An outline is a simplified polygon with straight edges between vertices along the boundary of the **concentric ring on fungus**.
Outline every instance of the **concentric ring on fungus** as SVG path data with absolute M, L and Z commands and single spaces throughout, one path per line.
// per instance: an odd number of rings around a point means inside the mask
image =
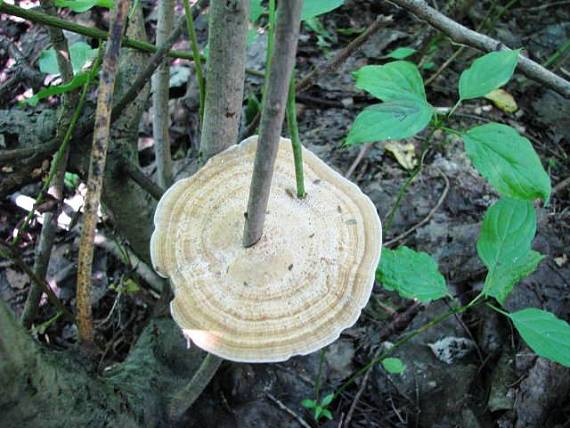
M 370 296 L 381 247 L 381 224 L 374 205 L 355 185 L 341 176 L 308 150 L 303 149 L 306 198 L 298 199 L 295 195 L 295 173 L 290 140 L 280 139 L 263 236 L 259 242 L 250 248 L 242 247 L 242 234 L 257 141 L 255 135 L 213 157 L 192 177 L 178 181 L 162 196 L 155 214 L 155 229 L 151 241 L 151 255 L 154 268 L 160 274 L 170 279 L 175 296 L 171 304 L 172 316 L 187 337 L 202 349 L 229 360 L 244 362 L 274 362 L 313 352 L 335 341 L 342 331 L 355 323 Z

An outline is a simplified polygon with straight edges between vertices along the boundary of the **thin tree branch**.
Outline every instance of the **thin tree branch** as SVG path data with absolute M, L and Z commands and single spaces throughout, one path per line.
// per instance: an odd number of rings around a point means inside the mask
M 195 30 L 193 14 L 190 7 L 189 0 L 183 0 L 183 4 L 187 23 L 187 30 L 194 59 L 196 77 L 198 84 L 200 97 L 199 102 L 199 113 L 200 123 L 202 123 L 204 111 L 205 93 L 205 84 L 203 68 Z
M 333 72 L 370 39 L 375 34 L 384 26 L 382 25 L 392 21 L 392 17 L 378 16 L 374 22 L 360 35 L 353 40 L 344 48 L 339 52 L 324 65 L 315 66 L 310 72 L 297 83 L 296 88 L 296 93 L 299 94 L 308 89 L 318 81 L 318 79 L 325 75 Z M 239 139 L 243 139 L 254 133 L 259 124 L 262 113 L 258 112 L 251 122 L 243 132 Z
M 58 28 L 99 40 L 109 40 L 109 33 L 97 28 L 84 26 L 79 24 L 43 13 L 36 10 L 28 9 L 24 9 L 4 2 L 0 2 L 0 12 L 19 17 L 36 23 Z M 123 46 L 133 48 L 145 52 L 154 53 L 158 50 L 150 43 L 125 37 L 122 40 Z M 194 56 L 189 52 L 172 50 L 167 53 L 168 57 L 192 60 Z
M 255 244 L 262 236 L 265 217 L 270 191 L 273 171 L 283 124 L 289 84 L 294 66 L 300 23 L 300 19 L 303 0 L 291 0 L 287 2 L 279 2 L 275 38 L 277 42 L 272 56 L 261 119 L 260 135 L 257 147 L 245 221 L 243 245 L 249 247 Z
M 122 167 L 132 180 L 136 182 L 139 186 L 153 197 L 157 202 L 161 198 L 165 191 L 162 187 L 158 185 L 148 177 L 144 173 L 139 167 L 134 164 L 129 160 L 123 160 Z
M 169 131 L 170 127 L 169 105 L 169 90 L 170 68 L 168 62 L 163 61 L 155 72 L 152 77 L 152 94 L 153 118 L 152 123 L 154 143 L 154 150 L 157 168 L 157 176 L 159 185 L 164 188 L 168 188 L 172 183 L 173 179 L 172 164 L 172 159 L 170 147 Z M 174 17 L 174 10 L 175 2 L 172 0 L 161 0 L 158 4 L 158 17 L 156 35 L 156 45 L 158 50 L 168 39 L 169 32 L 173 25 Z
M 48 191 L 58 202 L 58 207 L 53 211 L 45 214 L 44 219 L 35 253 L 33 271 L 39 278 L 45 278 L 57 229 L 58 208 L 63 199 L 63 188 L 69 150 L 68 144 L 63 144 L 52 162 L 49 179 L 46 183 L 49 187 Z M 73 77 L 73 70 L 67 40 L 60 28 L 50 27 L 48 31 L 50 40 L 55 51 L 59 70 L 64 82 L 69 82 Z M 69 116 L 76 107 L 77 101 L 77 91 L 72 91 L 63 95 L 63 101 L 57 124 L 57 132 L 58 136 L 69 134 L 68 129 L 72 125 Z M 23 324 L 26 328 L 30 327 L 36 315 L 42 294 L 42 290 L 39 284 L 33 283 L 29 291 L 21 318 Z M 55 8 L 52 0 L 41 0 L 40 5 L 47 15 L 55 15 Z M 32 208 L 28 220 L 34 212 Z
M 231 145 L 237 142 L 240 115 L 242 107 L 245 67 L 246 38 L 248 22 L 249 0 L 244 0 L 229 2 L 217 0 L 211 2 L 210 10 L 209 39 L 209 55 L 207 69 L 205 109 L 202 127 L 200 149 L 203 162 Z
M 183 416 L 201 394 L 213 377 L 221 364 L 223 360 L 212 354 L 207 354 L 196 372 L 189 383 L 175 394 L 170 403 L 169 408 L 169 414 L 172 420 L 178 420 Z
M 382 28 L 386 24 L 392 22 L 392 17 L 388 15 L 388 17 L 380 15 L 376 19 L 366 30 L 352 41 L 336 55 L 324 64 L 313 68 L 297 85 L 297 93 L 304 91 L 314 84 L 321 77 L 326 74 L 333 72 L 361 47 L 367 41 Z
M 391 2 L 409 11 L 421 19 L 425 21 L 451 38 L 454 42 L 475 48 L 485 52 L 490 52 L 500 50 L 508 50 L 508 48 L 501 42 L 472 30 L 460 24 L 432 8 L 424 0 L 388 0 Z M 518 69 L 528 77 L 543 84 L 549 88 L 557 92 L 565 97 L 570 98 L 570 82 L 551 72 L 537 63 L 520 54 L 519 56 Z
M 40 286 L 50 302 L 58 309 L 70 320 L 74 320 L 73 314 L 62 304 L 49 285 L 44 279 L 35 274 L 33 270 L 25 263 L 13 249 L 4 243 L 0 241 L 0 256 L 13 260 L 16 264 L 19 267 L 36 283 Z
M 91 276 L 94 248 L 93 242 L 97 221 L 97 212 L 99 207 L 110 132 L 111 112 L 112 100 L 122 36 L 130 2 L 129 0 L 118 0 L 115 5 L 116 11 L 111 27 L 110 37 L 103 61 L 96 113 L 95 126 L 87 186 L 87 194 L 85 200 L 85 209 L 83 225 L 79 248 L 77 287 L 77 306 L 79 337 L 82 343 L 88 345 L 93 343 L 94 336 L 91 309 Z

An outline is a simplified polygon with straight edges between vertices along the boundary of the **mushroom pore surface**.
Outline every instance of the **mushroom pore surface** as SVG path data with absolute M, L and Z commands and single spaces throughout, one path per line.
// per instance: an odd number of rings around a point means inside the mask
M 381 247 L 381 225 L 374 205 L 356 186 L 341 176 L 308 150 L 303 149 L 306 196 L 303 200 L 296 197 L 293 157 L 290 140 L 280 139 L 263 235 L 260 241 L 249 249 L 242 246 L 242 234 L 257 140 L 254 136 L 212 158 L 198 173 L 173 185 L 160 200 L 155 216 L 155 229 L 151 241 L 151 254 L 154 268 L 160 274 L 170 279 L 175 297 L 171 304 L 172 316 L 188 338 L 204 350 L 229 360 L 245 362 L 262 362 L 283 361 L 294 355 L 311 353 L 336 340 L 343 329 L 353 326 L 370 296 Z

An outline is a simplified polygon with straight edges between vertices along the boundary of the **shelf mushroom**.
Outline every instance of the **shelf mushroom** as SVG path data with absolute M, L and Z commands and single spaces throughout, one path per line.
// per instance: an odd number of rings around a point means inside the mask
M 370 296 L 381 249 L 381 224 L 373 203 L 352 183 L 340 175 L 307 149 L 303 149 L 306 197 L 299 200 L 295 195 L 295 174 L 290 140 L 280 139 L 263 235 L 260 241 L 249 249 L 242 246 L 242 234 L 257 140 L 255 135 L 213 157 L 192 177 L 178 181 L 162 196 L 155 214 L 155 228 L 151 241 L 151 255 L 154 269 L 161 275 L 169 278 L 175 293 L 170 312 L 186 337 L 202 349 L 226 359 L 241 362 L 274 362 L 313 352 L 335 341 L 342 331 L 355 323 Z

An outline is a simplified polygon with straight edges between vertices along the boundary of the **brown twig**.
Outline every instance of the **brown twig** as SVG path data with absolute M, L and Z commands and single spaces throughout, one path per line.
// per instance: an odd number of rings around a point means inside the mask
M 362 160 L 372 148 L 372 144 L 366 144 L 361 147 L 359 152 L 357 156 L 346 172 L 344 176 L 346 177 L 344 178 L 350 178 L 350 177 L 354 172 L 359 164 Z
M 392 19 L 391 15 L 387 17 L 379 15 L 373 23 L 361 34 L 353 40 L 343 49 L 323 66 L 314 67 L 297 85 L 297 93 L 304 91 L 314 84 L 318 79 L 324 75 L 334 71 L 361 47 L 367 41 L 382 28 L 384 24 L 390 23 Z
M 445 187 L 441 195 L 436 204 L 430 211 L 425 218 L 418 223 L 409 228 L 409 229 L 390 240 L 385 243 L 384 242 L 384 246 L 389 247 L 400 241 L 428 222 L 442 205 L 449 191 L 450 185 L 449 179 L 447 177 L 442 171 L 438 169 L 439 173 L 445 182 Z
M 188 384 L 176 393 L 169 404 L 169 414 L 172 420 L 178 420 L 182 417 L 204 390 L 214 376 L 219 367 L 224 360 L 212 354 L 207 354 L 197 370 Z
M 485 52 L 491 52 L 499 50 L 508 50 L 508 48 L 501 42 L 470 29 L 460 24 L 429 6 L 424 0 L 388 0 L 391 2 L 409 11 L 418 17 L 444 33 L 456 43 L 463 44 L 478 49 Z M 570 82 L 555 74 L 533 61 L 522 55 L 519 55 L 518 69 L 528 77 L 543 84 L 553 90 L 566 97 L 570 97 Z
M 53 212 L 46 212 L 36 250 L 33 271 L 39 278 L 44 278 L 47 272 L 48 267 L 57 229 L 57 219 L 59 210 L 58 206 Z M 59 70 L 64 82 L 69 82 L 73 77 L 73 70 L 67 41 L 61 29 L 49 27 L 48 31 L 51 43 L 55 51 Z M 69 151 L 69 145 L 67 144 L 59 149 L 61 153 L 52 160 L 52 171 L 48 177 L 48 187 L 47 192 L 61 204 L 63 197 L 63 191 L 64 179 Z M 67 129 L 72 126 L 70 118 L 78 100 L 76 90 L 63 95 L 62 109 L 59 115 L 57 126 L 57 138 L 65 140 L 64 136 L 68 134 Z M 38 284 L 32 284 L 21 317 L 22 323 L 27 329 L 31 326 L 41 299 L 42 290 Z M 41 0 L 40 4 L 45 13 L 54 16 L 56 12 L 52 0 Z M 33 215 L 33 208 L 29 215 Z
M 19 267 L 27 274 L 34 283 L 38 284 L 46 295 L 49 301 L 63 313 L 69 320 L 73 321 L 75 316 L 64 306 L 55 294 L 48 283 L 42 278 L 35 274 L 35 273 L 19 256 L 13 249 L 4 243 L 0 241 L 0 254 L 5 258 L 13 260 L 16 264 Z
M 57 150 L 59 146 L 58 141 L 54 139 L 46 143 L 31 147 L 25 147 L 16 149 L 6 150 L 2 150 L 0 153 L 0 165 L 11 161 L 23 159 L 35 155 L 43 155 L 48 156 Z
M 393 17 L 378 16 L 376 20 L 360 35 L 353 40 L 344 48 L 339 52 L 323 66 L 316 66 L 297 84 L 296 93 L 299 94 L 312 86 L 317 80 L 325 75 L 335 71 L 341 65 L 374 35 L 382 28 L 382 24 L 390 23 Z M 259 111 L 239 137 L 243 139 L 253 134 L 258 126 L 261 114 Z
M 81 342 L 88 345 L 92 343 L 94 338 L 91 308 L 91 274 L 94 249 L 93 242 L 97 221 L 97 213 L 100 203 L 103 178 L 109 141 L 112 100 L 122 36 L 130 2 L 126 0 L 118 0 L 115 6 L 116 10 L 111 27 L 110 36 L 103 61 L 96 113 L 95 126 L 87 186 L 87 194 L 85 200 L 85 208 L 83 226 L 79 248 L 77 286 L 77 308 L 79 337 Z
M 391 322 L 387 326 L 382 329 L 380 339 L 385 340 L 393 334 L 403 329 L 411 322 L 422 306 L 421 302 L 416 302 L 411 305 L 402 312 L 399 312 L 394 315 Z M 365 375 L 353 400 L 343 424 L 343 426 L 348 427 L 361 396 L 364 391 L 374 366 L 371 366 L 366 370 Z M 371 361 L 377 360 L 384 349 L 380 346 L 375 352 Z
M 65 30 L 88 37 L 104 41 L 109 39 L 112 35 L 100 29 L 81 25 L 74 22 L 40 12 L 34 9 L 25 9 L 9 4 L 6 2 L 0 2 L 0 12 L 15 16 L 40 24 Z M 149 43 L 124 37 L 121 42 L 125 46 L 145 52 L 153 53 L 156 52 L 156 47 Z M 172 50 L 167 53 L 168 57 L 192 60 L 193 58 L 191 52 L 178 51 Z
M 307 428 L 311 428 L 311 426 L 302 418 L 296 413 L 288 407 L 282 402 L 270 393 L 266 392 L 265 394 L 268 399 L 272 402 L 277 405 L 277 407 L 285 412 L 296 420 L 302 427 Z
M 561 191 L 570 184 L 570 177 L 567 177 L 567 178 L 558 183 L 552 190 L 552 195 L 553 195 Z
M 157 202 L 161 198 L 165 191 L 162 187 L 158 185 L 153 181 L 137 166 L 129 160 L 124 160 L 122 163 L 122 167 L 132 180 L 136 182 L 139 186 L 153 197 Z
M 260 136 L 257 147 L 245 221 L 243 245 L 249 247 L 255 244 L 262 236 L 265 217 L 270 191 L 274 165 L 278 149 L 279 139 L 281 135 L 289 85 L 295 61 L 303 0 L 291 0 L 287 2 L 280 2 L 278 6 L 278 15 L 275 33 L 276 44 L 270 63 L 270 67 L 261 117 Z

